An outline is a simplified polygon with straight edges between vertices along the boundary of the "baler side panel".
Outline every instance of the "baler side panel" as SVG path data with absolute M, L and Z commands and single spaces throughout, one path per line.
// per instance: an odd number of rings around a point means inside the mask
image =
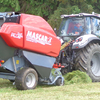
M 0 58 L 1 60 L 5 60 L 5 61 L 9 59 L 9 58 L 14 56 L 14 54 L 17 49 L 15 48 L 9 47 L 2 38 L 0 35 Z
M 24 48 L 28 50 L 35 51 L 33 52 L 38 52 L 43 54 L 55 57 L 57 57 L 59 54 L 61 43 L 59 39 L 57 37 L 50 25 L 42 18 L 38 16 L 29 15 L 23 14 L 21 14 L 20 24 L 22 24 L 24 28 Z
M 24 30 L 25 28 L 24 33 L 25 31 L 24 36 L 24 48 L 28 50 L 28 49 L 32 51 L 41 53 L 47 55 L 55 57 L 57 57 L 59 53 L 60 47 L 60 42 L 55 36 L 51 36 L 51 34 L 47 34 L 47 32 L 45 31 L 34 27 L 30 28 L 26 26 L 24 26 Z
M 49 34 L 51 34 L 55 36 L 56 36 L 56 35 L 52 28 L 42 17 L 33 15 L 25 14 L 21 14 L 20 19 L 20 24 L 24 26 L 25 25 L 29 26 L 30 27 L 34 27 L 42 29 L 49 32 Z
M 1 36 L 8 45 L 12 47 L 19 48 L 23 48 L 23 26 L 15 23 L 4 23 L 0 30 L 0 34 Z
M 7 44 L 11 47 L 27 50 L 39 53 L 46 55 L 53 56 L 53 57 L 57 57 L 59 54 L 61 43 L 59 39 L 57 37 L 50 25 L 42 18 L 38 16 L 31 15 L 25 14 L 21 14 L 20 18 L 20 22 L 19 24 L 17 23 L 9 22 L 4 23 L 0 30 L 0 34 L 1 36 Z
M 26 59 L 32 64 L 33 64 L 33 65 L 42 78 L 49 78 L 51 70 L 56 59 L 57 58 L 51 57 L 44 55 L 39 54 L 27 51 L 23 51 L 23 54 Z
M 2 66 L 10 71 L 14 72 L 15 73 L 19 70 L 21 70 L 19 69 L 25 66 L 25 62 L 23 57 L 13 56 L 13 59 L 12 57 L 7 60 L 3 65 L 2 63 Z M 14 58 L 14 63 L 13 61 Z M 15 62 L 15 66 L 14 64 Z M 14 67 L 15 67 L 15 68 L 14 69 Z M 0 71 L 1 71 L 1 70 L 0 69 Z M 5 71 L 6 73 L 6 70 Z

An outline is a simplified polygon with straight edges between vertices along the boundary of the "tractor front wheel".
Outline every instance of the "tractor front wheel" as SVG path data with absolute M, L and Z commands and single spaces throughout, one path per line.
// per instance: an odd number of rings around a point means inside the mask
M 36 85 L 37 87 L 38 80 L 38 76 L 36 71 L 32 68 L 25 67 L 23 68 L 16 73 L 15 83 L 16 87 L 18 90 L 22 90 L 35 89 Z

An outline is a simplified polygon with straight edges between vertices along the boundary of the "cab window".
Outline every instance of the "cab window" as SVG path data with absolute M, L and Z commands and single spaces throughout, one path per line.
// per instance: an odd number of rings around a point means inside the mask
M 94 18 L 92 18 L 92 22 L 93 34 L 94 34 L 100 37 L 100 19 Z

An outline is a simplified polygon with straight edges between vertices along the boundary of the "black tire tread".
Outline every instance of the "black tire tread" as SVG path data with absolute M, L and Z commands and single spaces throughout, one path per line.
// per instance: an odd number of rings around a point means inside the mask
M 88 63 L 87 65 L 88 61 L 90 52 L 95 48 L 98 48 L 96 47 L 100 48 L 100 46 L 97 42 L 96 44 L 94 43 L 89 43 L 87 46 L 79 51 L 76 52 L 75 66 L 76 71 L 77 70 L 80 70 L 87 73 L 89 75 L 93 82 L 95 82 L 100 81 L 100 80 L 96 79 L 93 78 L 88 68 Z
M 24 83 L 24 78 L 28 71 L 29 72 L 34 72 L 36 76 L 36 82 L 33 88 L 29 88 L 31 89 L 35 89 L 37 85 L 38 81 L 38 76 L 36 71 L 32 68 L 28 67 L 25 67 L 23 68 L 16 73 L 15 82 L 16 88 L 19 90 L 25 90 L 30 89 L 26 87 Z
M 58 78 L 56 82 L 56 85 L 59 86 L 63 86 L 64 85 L 64 81 L 62 85 L 61 81 L 62 83 L 62 78 Z

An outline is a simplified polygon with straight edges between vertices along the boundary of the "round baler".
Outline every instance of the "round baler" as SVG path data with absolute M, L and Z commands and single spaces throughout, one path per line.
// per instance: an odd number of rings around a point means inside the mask
M 61 66 L 56 66 L 55 70 L 53 74 L 52 71 L 52 70 L 55 66 L 53 66 L 56 60 L 56 58 L 59 54 L 61 44 L 60 40 L 59 40 L 51 27 L 44 19 L 39 16 L 32 15 L 26 14 L 21 14 L 13 12 L 3 12 L 5 13 L 0 13 L 0 27 L 1 25 L 0 32 L 0 74 L 0 78 L 2 78 L 10 80 L 12 82 L 14 82 L 17 88 L 17 89 L 21 90 L 34 89 L 40 82 L 40 84 L 44 84 L 53 85 L 51 84 L 58 85 L 63 85 L 64 78 L 63 78 L 61 73 L 60 72 Z

